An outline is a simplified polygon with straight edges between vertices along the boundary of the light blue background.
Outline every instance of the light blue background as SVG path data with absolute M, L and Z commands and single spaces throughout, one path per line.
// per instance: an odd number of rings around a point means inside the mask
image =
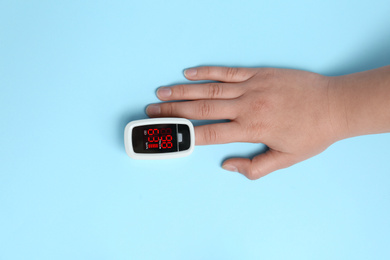
M 152 162 L 130 160 L 125 153 L 123 145 L 123 128 L 130 120 L 145 118 L 144 109 L 147 104 L 157 102 L 154 91 L 160 86 L 187 82 L 182 73 L 185 68 L 202 65 L 247 66 L 269 66 L 309 70 L 327 75 L 339 75 L 379 67 L 390 63 L 390 2 L 386 0 L 351 1 L 347 0 L 211 1 L 202 0 L 192 1 L 0 1 L 0 259 L 312 259 L 390 259 L 390 189 L 389 134 L 359 137 L 345 140 L 335 144 L 319 156 L 251 182 L 239 174 L 227 172 L 219 167 L 226 157 L 254 155 L 262 146 L 250 144 L 234 144 L 197 147 L 192 155 L 185 158 Z

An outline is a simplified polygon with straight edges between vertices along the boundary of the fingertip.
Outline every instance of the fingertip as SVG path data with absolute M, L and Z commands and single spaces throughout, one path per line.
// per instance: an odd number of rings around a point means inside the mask
M 233 172 L 238 172 L 238 168 L 232 164 L 230 164 L 226 163 L 222 165 L 222 168 L 225 170 Z
M 222 168 L 228 171 L 237 172 L 242 174 L 246 176 L 246 169 L 248 164 L 250 164 L 250 159 L 244 158 L 232 158 L 225 161 L 224 162 L 222 166 Z
M 157 104 L 152 104 L 148 106 L 147 106 L 146 110 L 146 114 L 150 117 L 154 117 L 158 116 L 161 112 L 161 109 L 159 105 Z
M 244 175 L 247 179 L 252 180 L 256 180 L 268 174 L 270 172 L 265 172 L 261 170 L 258 164 L 254 164 L 253 160 L 246 158 L 231 158 L 233 159 L 229 159 L 224 162 L 222 167 L 227 170 L 230 168 L 226 169 L 225 165 L 227 165 L 236 167 L 238 173 Z
M 166 100 L 170 98 L 172 94 L 172 91 L 170 87 L 160 87 L 156 92 L 157 97 L 161 100 Z
M 190 68 L 185 70 L 184 71 L 184 76 L 188 79 L 190 79 L 196 77 L 196 76 L 198 72 L 197 68 Z

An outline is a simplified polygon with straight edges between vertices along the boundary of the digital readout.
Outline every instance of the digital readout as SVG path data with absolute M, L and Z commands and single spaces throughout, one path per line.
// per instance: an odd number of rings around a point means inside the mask
M 160 153 L 173 152 L 178 151 L 177 136 L 177 124 L 159 124 L 157 125 L 148 125 L 136 127 L 133 130 L 132 138 L 134 151 L 138 153 Z
M 150 128 L 146 130 L 144 130 L 144 135 L 147 135 L 147 139 L 146 148 L 149 149 L 169 149 L 173 147 L 172 139 L 173 141 L 172 133 L 172 129 L 170 128 Z

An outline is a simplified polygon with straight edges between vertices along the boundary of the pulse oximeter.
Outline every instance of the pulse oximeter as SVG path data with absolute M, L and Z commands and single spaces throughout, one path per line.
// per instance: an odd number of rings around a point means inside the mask
M 181 118 L 155 118 L 153 119 L 148 119 L 132 121 L 126 125 L 124 135 L 125 148 L 128 156 L 134 159 L 163 159 L 183 157 L 190 155 L 193 151 L 195 143 L 194 128 L 192 124 L 189 120 Z

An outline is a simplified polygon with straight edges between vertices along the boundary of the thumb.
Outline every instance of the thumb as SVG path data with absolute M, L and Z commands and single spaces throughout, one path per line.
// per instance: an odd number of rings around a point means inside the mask
M 299 161 L 295 159 L 295 155 L 278 151 L 270 149 L 266 152 L 258 155 L 251 160 L 246 158 L 235 158 L 229 159 L 224 162 L 222 166 L 225 170 L 234 171 L 238 172 L 244 175 L 251 180 L 255 180 L 277 170 L 288 167 Z

